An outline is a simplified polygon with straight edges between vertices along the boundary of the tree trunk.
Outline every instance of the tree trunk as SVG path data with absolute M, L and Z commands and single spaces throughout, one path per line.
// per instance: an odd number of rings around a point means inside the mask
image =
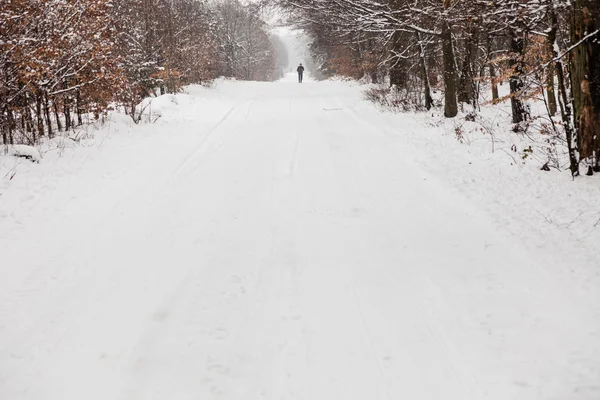
M 489 69 L 489 73 L 492 95 L 492 103 L 495 104 L 498 102 L 499 97 L 497 76 L 496 71 L 496 67 L 493 62 L 490 58 L 491 54 L 492 40 L 489 34 L 486 37 L 486 60 L 485 64 L 487 64 Z
M 571 55 L 571 85 L 574 109 L 574 121 L 577 134 L 577 146 L 581 160 L 590 159 L 596 170 L 600 168 L 599 156 L 600 152 L 600 33 L 588 39 L 574 50 Z M 600 3 L 596 0 L 575 0 L 575 7 L 571 23 L 571 43 L 576 43 L 600 28 Z
M 50 114 L 50 110 L 48 97 L 47 92 L 44 92 L 43 103 L 44 110 L 44 114 L 48 130 L 48 138 L 52 139 L 54 136 Z
M 82 124 L 82 114 L 81 101 L 80 92 L 78 89 L 76 92 L 76 109 L 78 126 L 81 126 Z
M 556 115 L 557 109 L 557 105 L 555 91 L 555 65 L 551 64 L 546 72 L 546 91 L 548 106 L 548 110 L 551 116 Z M 553 8 L 550 6 L 549 17 L 550 30 L 548 31 L 547 42 L 547 47 L 548 53 L 551 58 L 554 58 L 554 47 L 556 43 L 557 27 L 557 18 Z
M 8 62 L 5 61 L 3 68 L 3 75 L 4 81 L 1 86 L 3 87 L 2 94 L 0 97 L 0 129 L 2 133 L 3 144 L 8 144 L 8 133 L 10 130 L 9 112 L 10 108 L 9 101 L 9 91 L 8 89 L 12 75 L 9 71 L 11 69 Z
M 69 131 L 71 127 L 71 118 L 70 107 L 68 97 L 68 95 L 65 95 L 63 101 L 63 107 L 65 118 L 65 131 Z
M 26 94 L 22 96 L 23 98 L 23 104 L 22 113 L 24 114 L 25 118 L 25 128 L 26 132 L 31 133 L 35 132 L 34 131 L 34 126 L 32 112 L 31 108 L 29 106 L 29 96 Z
M 512 123 L 520 123 L 528 118 L 528 113 L 525 105 L 521 97 L 524 84 L 522 77 L 524 70 L 524 63 L 523 59 L 525 44 L 524 38 L 515 32 L 512 32 L 511 37 L 511 47 L 512 55 L 509 60 L 509 66 L 511 67 L 510 86 L 512 113 Z
M 57 129 L 59 132 L 62 131 L 62 124 L 60 119 L 58 103 L 56 99 L 56 97 L 54 97 L 53 100 L 53 109 L 55 117 L 57 124 Z
M 444 73 L 445 103 L 444 113 L 445 117 L 450 118 L 454 117 L 458 114 L 457 95 L 457 89 L 456 68 L 451 29 L 447 21 L 443 21 L 442 24 L 442 36 L 441 34 L 443 55 Z
M 548 109 L 550 116 L 555 116 L 557 112 L 557 106 L 555 90 L 555 67 L 556 66 L 552 65 L 548 67 L 546 78 L 546 94 L 548 105 Z
M 564 127 L 568 149 L 569 157 L 569 167 L 573 176 L 579 175 L 578 159 L 577 158 L 575 148 L 575 130 L 573 126 L 572 113 L 572 107 L 567 97 L 567 89 L 565 84 L 564 71 L 562 62 L 559 60 L 556 64 L 555 70 L 556 70 L 558 80 L 559 96 L 558 95 L 560 109 Z M 557 53 L 554 57 L 558 55 Z
M 371 83 L 376 84 L 378 83 L 377 69 L 373 69 L 370 73 Z
M 2 138 L 3 142 L 1 142 L 5 145 L 8 144 L 8 136 L 7 134 L 9 129 L 8 125 L 8 117 L 2 113 L 2 120 L 6 120 L 6 122 L 2 121 L 0 124 L 0 129 L 2 133 Z M 4 107 L 8 108 L 6 105 Z
M 572 110 L 572 104 L 568 97 L 563 64 L 561 59 L 558 59 L 554 67 L 558 83 L 558 103 L 565 132 L 569 157 L 569 168 L 573 177 L 579 175 L 579 169 L 575 146 L 575 129 L 573 125 Z M 556 19 L 555 8 L 557 0 L 553 0 L 550 11 L 555 17 L 551 18 L 555 24 L 550 28 L 556 32 L 557 19 Z M 556 36 L 554 36 L 554 41 L 551 45 L 551 55 L 552 59 L 559 57 L 558 51 L 558 47 L 556 43 Z
M 16 127 L 13 111 L 10 107 L 11 106 L 7 105 L 7 109 L 8 135 L 9 144 L 14 146 L 14 131 Z
M 37 125 L 38 137 L 43 137 L 44 135 L 44 130 L 42 110 L 42 94 L 39 90 L 36 96 L 36 107 L 35 109 Z M 33 141 L 34 145 L 37 140 L 37 139 L 34 134 Z
M 420 33 L 417 32 L 417 37 L 420 47 L 420 58 L 421 70 L 422 78 L 424 86 L 425 108 L 428 110 L 430 110 L 433 104 L 433 100 L 431 94 L 427 65 L 425 57 L 425 48 L 422 41 Z
M 472 65 L 472 55 L 477 45 L 475 38 L 476 34 L 473 28 L 471 28 L 467 41 L 465 55 L 462 68 L 461 75 L 459 80 L 458 101 L 476 106 L 476 90 L 474 81 L 474 77 Z
M 3 123 L 1 123 L 3 144 L 13 144 L 12 137 L 12 130 L 13 128 L 11 122 L 12 112 L 8 103 L 5 103 L 4 106 L 6 113 L 2 115 Z M 9 140 L 10 137 L 10 142 Z
M 491 62 L 489 65 L 489 71 L 491 84 L 492 96 L 492 102 L 495 103 L 498 101 L 499 97 L 498 84 L 496 78 L 497 77 L 495 67 Z

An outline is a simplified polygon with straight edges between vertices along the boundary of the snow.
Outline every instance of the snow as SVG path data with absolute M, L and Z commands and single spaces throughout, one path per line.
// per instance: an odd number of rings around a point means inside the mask
M 466 144 L 455 140 L 452 126 L 435 114 L 390 114 L 363 100 L 364 86 L 342 81 L 296 83 L 295 73 L 276 83 L 220 81 L 211 88 L 192 86 L 185 93 L 154 98 L 151 108 L 161 116 L 136 125 L 127 117 L 113 114 L 106 125 L 91 128 L 79 137 L 46 147 L 42 164 L 0 156 L 0 322 L 0 399 L 402 399 L 556 399 L 597 400 L 600 396 L 600 282 L 597 258 L 598 229 L 593 226 L 599 189 L 595 177 L 571 181 L 569 172 L 543 172 L 535 162 L 516 163 L 502 151 L 490 152 L 490 141 L 465 124 Z M 509 138 L 499 133 L 498 146 L 510 148 Z M 491 109 L 485 109 L 482 118 L 494 118 Z M 586 216 L 571 222 L 583 210 Z
M 140 115 L 141 114 L 147 122 L 154 122 L 154 120 L 171 110 L 176 109 L 178 105 L 178 96 L 170 94 L 166 94 L 155 98 L 147 98 L 136 107 L 136 114 Z
M 40 152 L 34 147 L 26 145 L 0 145 L 0 154 L 17 157 L 25 158 L 35 162 L 40 162 L 41 158 Z

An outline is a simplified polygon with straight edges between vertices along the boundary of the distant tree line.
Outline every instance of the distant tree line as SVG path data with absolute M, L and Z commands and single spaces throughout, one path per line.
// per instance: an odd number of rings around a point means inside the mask
M 292 20 L 313 37 L 312 52 L 319 62 L 321 72 L 327 75 L 338 74 L 358 78 L 368 76 L 374 82 L 387 78 L 394 89 L 413 94 L 406 99 L 427 110 L 433 106 L 432 90 L 439 87 L 444 91 L 444 116 L 451 118 L 456 116 L 462 103 L 477 107 L 482 82 L 488 82 L 493 100 L 499 101 L 498 82 L 509 82 L 513 123 L 518 124 L 531 118 L 525 100 L 532 95 L 544 97 L 550 115 L 558 115 L 562 121 L 568 145 L 571 171 L 576 175 L 583 160 L 588 167 L 587 174 L 600 171 L 600 0 L 293 0 L 276 0 L 290 15 Z
M 276 61 L 277 52 L 283 51 L 276 38 L 270 37 L 255 5 L 243 5 L 236 0 L 210 1 L 198 0 L 0 0 L 0 137 L 3 144 L 26 143 L 32 144 L 44 137 L 52 138 L 59 131 L 69 130 L 85 122 L 85 118 L 98 118 L 111 107 L 121 107 L 129 114 L 134 115 L 136 106 L 144 97 L 179 91 L 184 85 L 204 82 L 220 76 L 266 81 L 277 79 L 282 72 Z

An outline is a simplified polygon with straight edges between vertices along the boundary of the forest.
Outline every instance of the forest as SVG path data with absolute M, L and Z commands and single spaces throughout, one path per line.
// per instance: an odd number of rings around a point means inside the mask
M 600 0 L 0 0 L 0 400 L 333 400 L 600 400 Z
M 481 90 L 490 90 L 493 102 L 510 99 L 515 130 L 530 118 L 527 100 L 534 99 L 545 102 L 550 122 L 567 144 L 569 155 L 569 167 L 573 175 L 578 175 L 580 167 L 589 175 L 600 170 L 600 2 L 593 0 L 392 0 L 388 1 L 366 0 L 281 0 L 282 4 L 296 25 L 310 33 L 314 40 L 312 49 L 324 75 L 343 75 L 357 79 L 366 76 L 373 82 L 388 80 L 397 100 L 413 109 L 429 109 L 434 106 L 432 91 L 436 89 L 443 91 L 443 107 L 445 118 L 455 118 L 461 105 L 469 105 L 476 110 L 479 106 Z M 499 98 L 498 87 L 499 82 L 509 82 L 511 94 L 506 98 Z M 373 97 L 385 95 L 375 93 Z
M 107 110 L 119 106 L 136 121 L 136 106 L 144 97 L 180 91 L 185 85 L 206 82 L 221 76 L 246 80 L 273 81 L 281 76 L 284 48 L 276 36 L 270 35 L 268 26 L 261 18 L 264 8 L 275 9 L 290 24 L 309 35 L 316 73 L 322 77 L 343 76 L 390 84 L 387 90 L 371 93 L 374 100 L 393 93 L 406 109 L 419 110 L 442 107 L 446 118 L 454 118 L 464 105 L 478 109 L 482 90 L 491 90 L 492 102 L 510 100 L 515 131 L 530 118 L 528 99 L 544 101 L 550 121 L 568 148 L 571 174 L 600 172 L 600 3 L 595 0 L 270 0 L 242 3 L 236 0 L 214 2 L 191 0 L 0 0 L 0 62 L 3 68 L 0 83 L 0 128 L 3 144 L 32 143 L 82 124 L 84 116 L 98 119 Z M 509 82 L 511 92 L 507 98 L 499 97 L 498 83 Z M 431 92 L 443 92 L 443 101 L 437 105 Z
M 0 64 L 3 72 L 0 81 L 0 130 L 3 144 L 25 143 L 34 144 L 42 137 L 53 138 L 59 131 L 67 131 L 84 123 L 86 118 L 99 119 L 108 109 L 120 107 L 137 122 L 136 105 L 145 97 L 178 91 L 186 85 L 206 82 L 221 76 L 247 80 L 273 80 L 279 77 L 282 67 L 276 64 L 277 52 L 284 51 L 276 36 L 271 36 L 256 10 L 257 5 L 244 5 L 236 0 L 227 0 L 214 3 L 190 0 L 0 0 Z

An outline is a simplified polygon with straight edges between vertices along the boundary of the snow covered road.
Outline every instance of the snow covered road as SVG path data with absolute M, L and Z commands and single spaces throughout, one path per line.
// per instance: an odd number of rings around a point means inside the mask
M 560 399 L 600 399 L 600 322 L 598 288 L 583 288 L 547 266 L 564 260 L 546 260 L 530 253 L 514 238 L 502 231 L 490 216 L 436 176 L 421 169 L 398 139 L 387 135 L 353 106 L 361 101 L 359 88 L 342 82 L 283 82 L 273 83 L 224 83 L 216 89 L 227 106 L 208 118 L 192 95 L 177 111 L 186 118 L 166 115 L 156 123 L 164 135 L 176 135 L 176 146 L 157 135 L 139 139 L 139 153 L 118 160 L 127 172 L 97 176 L 86 170 L 74 172 L 65 183 L 40 198 L 37 207 L 46 211 L 42 220 L 31 214 L 20 229 L 0 232 L 0 400 L 217 399 L 369 399 L 459 400 Z

